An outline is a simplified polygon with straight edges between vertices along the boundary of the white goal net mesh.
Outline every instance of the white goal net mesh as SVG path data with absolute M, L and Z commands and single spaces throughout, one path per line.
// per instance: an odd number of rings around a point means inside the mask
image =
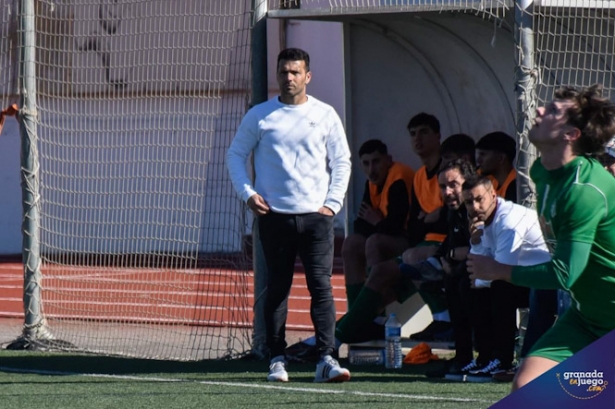
M 533 9 L 536 35 L 536 59 L 539 70 L 538 97 L 541 102 L 548 100 L 553 96 L 553 91 L 563 85 L 571 85 L 577 87 L 585 87 L 598 83 L 603 85 L 606 96 L 610 95 L 615 87 L 614 74 L 615 52 L 615 2 L 607 0 L 579 1 L 552 1 L 543 1 Z
M 245 223 L 243 206 L 230 187 L 224 162 L 225 151 L 247 107 L 250 91 L 250 1 L 241 0 L 215 1 L 121 0 L 36 1 L 36 70 L 38 151 L 40 166 L 40 251 L 42 258 L 43 312 L 52 335 L 83 350 L 112 354 L 169 359 L 204 359 L 238 355 L 249 350 L 252 321 L 251 279 L 244 245 Z M 10 21 L 18 22 L 19 1 L 4 2 L 14 14 Z

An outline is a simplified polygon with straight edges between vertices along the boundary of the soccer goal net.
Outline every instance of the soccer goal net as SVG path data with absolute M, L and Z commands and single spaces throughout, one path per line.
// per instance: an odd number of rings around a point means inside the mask
M 3 102 L 17 88 L 36 91 L 34 128 L 28 129 L 36 139 L 32 142 L 40 186 L 32 186 L 33 210 L 24 213 L 38 231 L 41 264 L 28 266 L 39 279 L 26 291 L 25 310 L 40 308 L 43 319 L 29 325 L 38 339 L 58 340 L 55 346 L 111 354 L 168 359 L 206 359 L 237 355 L 249 350 L 252 323 L 250 262 L 244 250 L 246 225 L 244 207 L 231 188 L 224 163 L 225 151 L 248 105 L 250 93 L 250 1 L 84 0 L 34 1 L 35 43 L 23 39 L 29 29 L 24 2 L 3 0 L 3 17 L 2 34 Z M 22 55 L 19 79 L 12 77 L 11 46 L 17 41 Z M 25 76 L 35 74 L 34 88 Z M 29 72 L 27 63 L 34 63 L 35 70 Z M 33 43 L 35 54 L 26 55 Z

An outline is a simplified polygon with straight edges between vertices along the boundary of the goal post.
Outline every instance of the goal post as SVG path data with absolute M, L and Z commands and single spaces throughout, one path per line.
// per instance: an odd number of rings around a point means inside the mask
M 9 347 L 36 339 L 42 341 L 52 337 L 47 328 L 42 311 L 42 297 L 40 284 L 42 279 L 41 267 L 39 224 L 40 220 L 39 209 L 40 203 L 37 136 L 36 62 L 35 53 L 36 48 L 35 33 L 35 9 L 33 0 L 25 0 L 21 2 L 20 19 L 21 58 L 20 69 L 22 86 L 21 99 L 21 107 L 19 111 L 19 121 L 21 133 L 21 175 L 23 218 L 22 225 L 23 241 L 24 285 L 23 303 L 24 307 L 24 322 L 23 339 L 15 341 Z
M 515 0 L 514 16 L 515 59 L 516 122 L 517 153 L 515 166 L 517 173 L 517 202 L 528 207 L 535 207 L 534 185 L 530 178 L 530 168 L 537 156 L 536 149 L 530 142 L 528 136 L 535 116 L 536 104 L 536 86 L 538 79 L 535 60 L 535 35 L 533 17 L 533 0 Z
M 253 300 L 254 323 L 252 338 L 252 348 L 251 353 L 255 358 L 263 359 L 268 356 L 268 349 L 266 345 L 266 335 L 264 314 L 267 285 L 267 268 L 258 230 L 258 219 L 254 217 L 252 228 L 252 253 L 254 277 Z M 251 63 L 252 69 L 252 84 L 251 107 L 268 99 L 267 40 L 267 2 L 263 0 L 252 0 L 253 19 Z

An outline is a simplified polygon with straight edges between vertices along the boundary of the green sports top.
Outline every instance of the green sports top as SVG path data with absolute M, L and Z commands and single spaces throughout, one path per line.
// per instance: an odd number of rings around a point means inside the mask
M 563 167 L 550 171 L 546 170 L 539 159 L 532 166 L 530 174 L 536 185 L 537 197 L 537 208 L 543 233 L 552 255 L 552 261 L 534 266 L 513 267 L 512 283 L 534 288 L 563 289 L 568 290 L 574 300 L 573 305 L 587 322 L 600 329 L 608 331 L 615 328 L 615 178 L 611 175 L 595 160 L 580 155 Z

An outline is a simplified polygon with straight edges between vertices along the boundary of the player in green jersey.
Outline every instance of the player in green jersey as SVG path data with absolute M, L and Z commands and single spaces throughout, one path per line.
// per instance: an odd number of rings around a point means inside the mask
M 521 387 L 599 338 L 615 329 L 615 184 L 613 178 L 594 157 L 604 151 L 604 146 L 615 133 L 615 105 L 601 95 L 601 86 L 595 85 L 585 89 L 563 88 L 556 92 L 554 100 L 545 107 L 538 107 L 536 121 L 528 136 L 541 155 L 532 166 L 530 174 L 536 185 L 537 207 L 544 236 L 552 254 L 552 261 L 534 266 L 514 267 L 500 264 L 485 256 L 469 256 L 468 267 L 472 278 L 505 280 L 517 285 L 543 289 L 563 289 L 569 292 L 573 300 L 572 305 L 537 342 L 519 368 L 513 384 L 513 391 Z

